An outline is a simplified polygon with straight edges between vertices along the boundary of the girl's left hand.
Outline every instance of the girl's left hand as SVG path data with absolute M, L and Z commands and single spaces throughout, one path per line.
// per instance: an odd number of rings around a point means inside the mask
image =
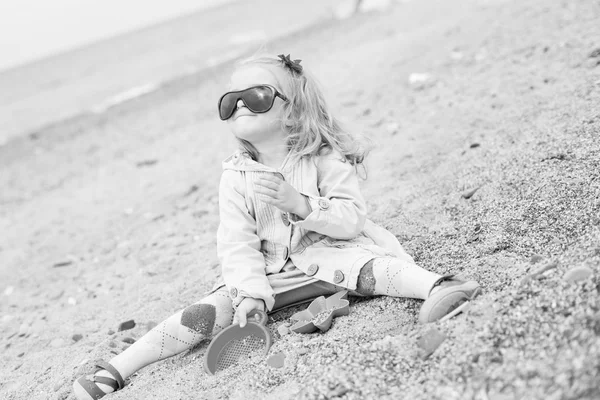
M 304 208 L 306 208 L 306 202 L 303 196 L 293 187 L 279 176 L 274 174 L 264 174 L 256 180 L 257 186 L 256 193 L 264 195 L 263 201 L 276 207 L 285 212 L 289 212 L 304 217 Z

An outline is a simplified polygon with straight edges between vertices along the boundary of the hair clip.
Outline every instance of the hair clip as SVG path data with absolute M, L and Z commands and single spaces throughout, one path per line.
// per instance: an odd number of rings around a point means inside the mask
M 293 72 L 295 72 L 299 74 L 301 74 L 303 70 L 303 68 L 300 64 L 301 60 L 300 59 L 292 60 L 290 58 L 290 53 L 286 56 L 283 54 L 278 55 L 278 56 L 283 64 Z

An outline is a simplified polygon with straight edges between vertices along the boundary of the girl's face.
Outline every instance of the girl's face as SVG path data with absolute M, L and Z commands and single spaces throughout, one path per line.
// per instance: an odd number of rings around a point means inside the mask
M 233 114 L 227 121 L 232 132 L 237 138 L 246 140 L 256 146 L 263 142 L 279 138 L 286 137 L 281 128 L 281 115 L 284 102 L 280 97 L 276 97 L 271 109 L 264 113 L 254 113 L 244 106 L 241 100 L 238 101 L 238 107 Z M 255 86 L 263 84 L 267 84 L 275 87 L 278 91 L 283 93 L 283 89 L 277 79 L 276 72 L 266 67 L 254 65 L 245 66 L 235 71 L 231 77 L 229 90 L 234 91 L 243 90 Z

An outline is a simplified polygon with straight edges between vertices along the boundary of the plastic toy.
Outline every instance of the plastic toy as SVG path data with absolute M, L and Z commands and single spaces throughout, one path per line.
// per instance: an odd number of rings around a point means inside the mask
M 322 295 L 310 303 L 307 309 L 294 314 L 289 318 L 297 322 L 290 327 L 291 331 L 298 333 L 310 333 L 318 330 L 325 332 L 330 329 L 333 319 L 338 316 L 349 314 L 349 302 L 347 298 L 348 291 L 344 290 L 326 298 Z
M 268 319 L 267 314 L 259 310 L 254 310 L 249 315 L 247 324 L 242 328 L 237 324 L 230 326 L 222 331 L 211 341 L 204 358 L 204 368 L 206 372 L 212 375 L 229 367 L 237 363 L 241 357 L 245 357 L 254 352 L 262 352 L 263 356 L 267 354 L 271 346 L 272 342 L 271 334 L 265 326 Z

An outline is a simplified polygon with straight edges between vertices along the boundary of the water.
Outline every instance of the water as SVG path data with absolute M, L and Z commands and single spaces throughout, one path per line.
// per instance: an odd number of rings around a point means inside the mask
M 45 126 L 85 112 L 101 113 L 115 105 L 157 89 L 162 83 L 183 75 L 192 74 L 225 61 L 249 50 L 258 49 L 266 42 L 280 36 L 299 31 L 319 21 L 331 18 L 337 0 L 310 0 L 299 2 L 268 0 L 252 0 L 235 2 L 198 12 L 51 57 L 0 73 L 0 146 L 15 137 L 36 131 Z

